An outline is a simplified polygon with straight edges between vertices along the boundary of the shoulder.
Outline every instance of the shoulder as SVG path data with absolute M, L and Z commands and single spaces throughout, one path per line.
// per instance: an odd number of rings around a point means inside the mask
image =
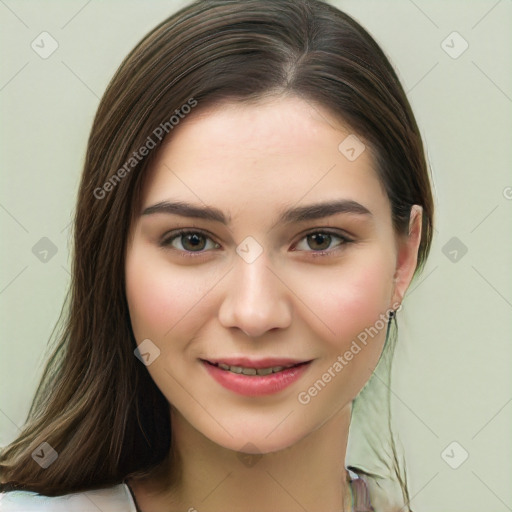
M 367 480 L 364 474 L 360 474 L 352 469 L 348 469 L 350 480 L 350 486 L 353 504 L 353 510 L 356 512 L 373 512 L 374 510 L 371 503 Z
M 34 492 L 18 490 L 0 493 L 0 512 L 96 512 L 100 511 L 105 512 L 137 512 L 129 489 L 125 483 L 117 485 L 101 489 L 95 489 L 77 493 L 72 493 L 59 496 L 46 496 Z
M 410 512 L 408 501 L 404 504 L 404 498 L 401 487 L 396 480 L 379 475 L 360 468 L 351 467 L 348 471 L 351 478 L 351 486 L 355 503 L 360 507 L 353 508 L 357 512 L 383 511 L 390 512 Z

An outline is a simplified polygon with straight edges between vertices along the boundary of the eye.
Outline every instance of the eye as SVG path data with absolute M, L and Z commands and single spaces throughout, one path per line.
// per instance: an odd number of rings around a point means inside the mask
M 215 242 L 206 234 L 200 231 L 184 230 L 178 230 L 171 233 L 162 240 L 159 246 L 166 248 L 174 249 L 180 252 L 184 256 L 196 256 L 193 253 L 203 254 L 206 249 L 218 248 L 221 246 Z
M 167 249 L 176 250 L 181 256 L 188 257 L 198 257 L 205 254 L 210 249 L 219 249 L 221 244 L 215 243 L 209 235 L 201 231 L 186 229 L 180 229 L 167 234 L 160 243 L 160 246 Z M 293 251 L 303 251 L 312 253 L 313 256 L 327 256 L 338 250 L 342 250 L 344 246 L 355 241 L 345 236 L 328 230 L 318 230 L 309 233 L 304 236 L 299 243 L 295 245 Z M 332 244 L 335 239 L 340 241 L 332 249 Z M 308 247 L 304 247 L 304 241 Z M 308 248 L 313 250 L 308 252 Z
M 343 249 L 343 246 L 353 242 L 353 240 L 343 235 L 327 230 L 322 231 L 316 231 L 308 233 L 295 247 L 299 250 L 304 250 L 307 252 L 312 252 L 314 256 L 319 256 L 328 255 L 337 250 Z M 332 250 L 333 239 L 337 239 L 341 241 Z M 304 248 L 304 244 L 300 247 L 302 240 L 313 251 L 308 251 L 307 248 Z

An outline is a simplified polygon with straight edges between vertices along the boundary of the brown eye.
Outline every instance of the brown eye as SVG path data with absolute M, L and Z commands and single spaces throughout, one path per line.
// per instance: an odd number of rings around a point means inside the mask
M 180 230 L 172 233 L 163 240 L 160 245 L 163 247 L 176 250 L 182 252 L 199 253 L 206 252 L 205 249 L 218 248 L 219 244 L 216 243 L 207 235 L 197 231 L 192 231 Z
M 305 235 L 297 245 L 294 250 L 302 251 L 311 253 L 314 255 L 327 255 L 336 251 L 341 250 L 347 245 L 355 241 L 341 234 L 328 231 L 316 231 Z M 337 238 L 338 243 L 334 244 Z
M 322 233 L 317 233 L 315 234 L 307 235 L 308 245 L 311 249 L 318 250 L 324 250 L 328 249 L 331 243 L 332 239 L 331 235 Z
M 205 245 L 206 245 L 204 236 L 196 233 L 188 234 L 181 235 L 181 242 L 183 247 L 187 250 L 193 251 L 200 250 L 204 249 Z

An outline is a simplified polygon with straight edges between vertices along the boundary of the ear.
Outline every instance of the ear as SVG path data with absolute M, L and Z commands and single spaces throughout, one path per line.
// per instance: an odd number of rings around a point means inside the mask
M 404 296 L 410 284 L 417 265 L 417 258 L 419 246 L 421 239 L 423 208 L 419 205 L 413 205 L 411 208 L 408 236 L 404 235 L 400 236 L 397 243 L 397 257 L 394 277 L 393 298 L 393 304 L 401 304 Z

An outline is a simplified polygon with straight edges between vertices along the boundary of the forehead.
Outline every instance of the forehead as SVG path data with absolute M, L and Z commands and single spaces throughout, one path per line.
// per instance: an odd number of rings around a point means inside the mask
M 255 103 L 227 102 L 202 110 L 200 106 L 174 128 L 161 148 L 148 177 L 143 195 L 143 207 L 172 197 L 217 204 L 229 214 L 231 208 L 235 211 L 254 203 L 279 207 L 283 205 L 343 198 L 352 199 L 385 211 L 388 206 L 384 190 L 377 176 L 370 148 L 354 137 L 349 128 L 320 106 L 296 97 L 279 97 L 262 100 Z M 357 158 L 353 158 L 354 152 L 346 154 L 346 141 L 355 149 Z

